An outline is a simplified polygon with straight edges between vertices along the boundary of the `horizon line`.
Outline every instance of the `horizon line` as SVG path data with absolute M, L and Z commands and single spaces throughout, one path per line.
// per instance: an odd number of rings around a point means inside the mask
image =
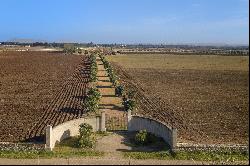
M 224 43 L 206 42 L 199 42 L 201 43 L 195 42 L 182 42 L 176 43 L 172 42 L 152 43 L 147 43 L 133 42 L 135 43 L 129 42 L 125 43 L 119 42 L 106 42 L 108 43 L 100 42 L 101 43 L 91 41 L 87 42 L 71 41 L 54 41 L 40 40 L 32 39 L 18 38 L 14 38 L 14 39 L 2 41 L 0 39 L 0 43 L 5 42 L 10 42 L 23 44 L 28 43 L 62 43 L 83 44 L 87 44 L 92 43 L 97 45 L 101 45 L 105 44 L 110 45 L 147 45 L 181 45 L 198 46 L 249 46 L 249 43 Z M 21 41 L 22 39 L 24 42 Z M 15 41 L 16 39 L 17 41 Z M 18 41 L 19 39 L 20 41 Z

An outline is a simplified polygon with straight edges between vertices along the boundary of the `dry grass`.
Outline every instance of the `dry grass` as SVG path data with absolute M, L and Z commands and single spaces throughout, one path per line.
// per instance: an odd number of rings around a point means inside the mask
M 117 62 L 126 68 L 143 68 L 166 69 L 174 69 L 179 70 L 183 69 L 183 70 L 187 69 L 200 70 L 231 70 L 244 71 L 248 71 L 249 60 L 249 56 L 214 56 L 210 55 L 206 56 L 202 55 L 203 56 L 195 55 L 166 55 L 158 54 L 154 55 L 142 54 L 133 54 L 128 56 L 124 55 L 114 56 L 110 56 L 108 59 L 114 62 Z

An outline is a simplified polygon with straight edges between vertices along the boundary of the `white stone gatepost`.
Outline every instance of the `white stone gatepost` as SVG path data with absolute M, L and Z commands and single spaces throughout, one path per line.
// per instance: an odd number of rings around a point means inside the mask
M 172 145 L 171 146 L 173 147 L 171 147 L 174 151 L 177 147 L 177 129 L 176 128 L 172 128 Z
M 48 151 L 52 151 L 53 147 L 52 149 L 53 139 L 53 133 L 52 126 L 50 125 L 46 127 L 46 142 L 45 149 Z
M 106 124 L 105 119 L 106 121 L 105 116 L 105 112 L 104 110 L 101 114 L 101 129 L 100 130 L 104 132 L 106 131 Z
M 129 132 L 131 128 L 131 124 L 132 114 L 131 110 L 128 110 L 127 113 L 127 123 L 128 127 L 127 125 L 128 130 Z

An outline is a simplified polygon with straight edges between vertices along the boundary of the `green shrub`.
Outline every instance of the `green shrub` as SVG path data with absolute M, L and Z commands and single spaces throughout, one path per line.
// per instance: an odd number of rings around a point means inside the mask
M 93 96 L 95 99 L 100 100 L 101 96 L 101 95 L 100 91 L 96 88 L 90 88 L 90 90 L 89 90 L 87 95 L 89 96 Z
M 116 96 L 120 96 L 119 97 L 123 96 L 124 91 L 124 87 L 121 85 L 115 87 L 115 92 Z
M 115 87 L 118 85 L 118 81 L 117 80 L 118 78 L 115 74 L 112 67 L 109 62 L 105 59 L 105 57 L 100 55 L 100 57 L 104 65 L 104 67 L 106 70 L 110 79 L 110 80 Z
M 92 82 L 96 82 L 97 80 L 97 76 L 98 68 L 96 60 L 96 56 L 92 54 L 90 57 L 90 81 Z
M 103 63 L 105 68 L 109 68 L 110 64 L 109 63 L 105 58 L 104 56 L 100 55 L 101 60 Z
M 136 102 L 135 101 L 131 99 L 123 98 L 123 104 L 125 111 L 131 110 L 132 112 L 136 106 Z
M 82 54 L 82 51 L 79 47 L 77 50 L 78 54 Z
M 76 48 L 74 45 L 75 44 L 64 44 L 64 47 L 63 52 L 66 54 L 71 54 L 75 53 L 77 49 Z
M 147 136 L 148 134 L 146 130 L 140 130 L 135 136 L 135 143 L 139 145 L 146 145 L 148 143 Z
M 93 148 L 95 144 L 96 141 L 94 135 L 92 126 L 86 123 L 84 123 L 80 125 L 79 133 L 80 133 L 79 139 L 78 142 L 78 146 L 82 148 Z
M 110 80 L 115 87 L 116 85 L 117 81 L 117 77 L 116 74 L 115 76 L 113 72 L 111 75 L 110 73 Z
M 154 135 L 150 133 L 149 133 L 145 130 L 141 130 L 136 134 L 134 139 L 136 144 L 139 145 L 146 145 L 151 144 L 157 142 L 157 137 Z
M 99 103 L 101 99 L 101 95 L 100 91 L 96 88 L 91 88 L 89 91 L 85 100 L 84 105 L 89 112 L 95 112 L 97 111 L 99 107 Z

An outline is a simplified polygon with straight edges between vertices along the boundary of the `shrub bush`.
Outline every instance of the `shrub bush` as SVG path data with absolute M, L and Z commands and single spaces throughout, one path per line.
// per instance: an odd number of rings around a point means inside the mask
M 121 97 L 123 96 L 124 92 L 124 87 L 121 85 L 117 86 L 116 85 L 115 92 L 116 96 Z
M 90 69 L 90 81 L 92 82 L 96 82 L 97 80 L 97 75 L 98 69 L 96 60 L 96 56 L 92 54 L 90 57 L 90 64 L 91 62 Z
M 96 88 L 91 88 L 87 94 L 87 96 L 85 100 L 84 105 L 89 112 L 96 112 L 99 106 L 100 98 L 101 100 L 101 95 L 100 91 Z
M 128 99 L 124 97 L 123 100 L 123 104 L 125 111 L 131 110 L 132 112 L 136 106 L 136 102 L 134 100 L 130 99 Z
M 99 101 L 101 97 L 101 95 L 100 91 L 96 88 L 90 88 L 90 89 L 87 94 L 88 96 L 92 96 Z
M 75 44 L 64 44 L 64 47 L 63 52 L 66 54 L 71 54 L 75 53 L 77 49 L 76 48 L 74 45 Z
M 109 62 L 105 59 L 105 57 L 100 55 L 100 57 L 104 65 L 104 67 L 106 70 L 110 79 L 110 80 L 115 87 L 118 86 L 118 81 L 117 80 L 118 78 L 115 74 L 112 67 Z
M 82 148 L 93 148 L 95 144 L 96 141 L 94 135 L 92 126 L 86 123 L 84 123 L 80 125 L 80 127 L 79 131 L 80 135 L 78 141 L 78 146 Z
M 154 135 L 150 133 L 149 133 L 145 130 L 140 130 L 135 136 L 135 143 L 138 145 L 147 145 L 153 143 L 155 143 L 157 141 L 157 137 Z
M 147 131 L 145 130 L 140 130 L 135 136 L 135 143 L 139 145 L 146 145 L 147 143 Z
M 82 54 L 82 51 L 79 47 L 77 51 L 79 53 L 77 54 Z

